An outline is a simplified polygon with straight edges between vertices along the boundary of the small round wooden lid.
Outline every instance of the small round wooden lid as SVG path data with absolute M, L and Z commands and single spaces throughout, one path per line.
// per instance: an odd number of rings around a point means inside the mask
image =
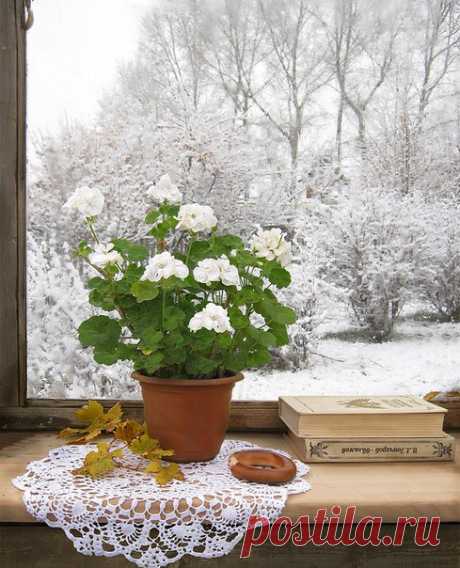
M 244 450 L 233 453 L 229 458 L 229 466 L 233 475 L 239 479 L 260 483 L 273 484 L 288 482 L 294 478 L 297 470 L 294 462 L 285 456 L 271 450 L 256 449 L 254 450 Z

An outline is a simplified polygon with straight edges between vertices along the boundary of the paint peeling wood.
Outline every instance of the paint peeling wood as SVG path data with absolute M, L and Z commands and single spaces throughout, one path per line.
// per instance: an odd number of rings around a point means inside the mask
M 15 0 L 1 0 L 0 5 L 0 245 L 0 359 L 0 405 L 17 405 L 19 393 L 18 386 L 19 367 L 18 348 L 18 305 L 17 298 L 18 276 L 18 229 L 17 214 L 18 208 L 17 195 L 18 139 L 17 135 L 18 117 L 18 66 L 17 43 L 16 6 Z

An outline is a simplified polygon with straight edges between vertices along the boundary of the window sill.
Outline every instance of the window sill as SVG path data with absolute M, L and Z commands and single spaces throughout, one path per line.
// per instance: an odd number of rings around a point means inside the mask
M 305 494 L 289 496 L 284 513 L 294 518 L 307 514 L 313 517 L 318 509 L 339 505 L 344 509 L 349 505 L 357 506 L 357 516 L 372 515 L 382 516 L 385 523 L 395 522 L 398 516 L 440 516 L 442 522 L 460 522 L 460 431 L 454 434 L 457 442 L 457 458 L 455 462 L 438 463 L 434 462 L 373 464 L 312 464 L 309 479 L 313 488 Z M 29 462 L 44 457 L 50 449 L 62 444 L 52 432 L 6 432 L 0 434 L 0 523 L 19 523 L 38 524 L 24 509 L 21 492 L 12 486 L 11 479 L 22 473 Z M 281 434 L 266 434 L 248 433 L 244 434 L 229 434 L 229 438 L 250 441 L 261 446 L 291 451 L 288 440 Z

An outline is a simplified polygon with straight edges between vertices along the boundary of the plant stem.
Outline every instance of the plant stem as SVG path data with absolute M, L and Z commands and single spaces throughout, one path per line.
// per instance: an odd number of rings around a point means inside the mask
M 100 244 L 100 242 L 97 235 L 92 222 L 87 216 L 86 221 L 86 223 L 92 236 L 94 240 L 97 244 Z
M 165 290 L 163 288 L 162 290 L 162 308 L 161 313 L 162 329 L 164 332 L 164 316 L 165 312 L 166 300 Z

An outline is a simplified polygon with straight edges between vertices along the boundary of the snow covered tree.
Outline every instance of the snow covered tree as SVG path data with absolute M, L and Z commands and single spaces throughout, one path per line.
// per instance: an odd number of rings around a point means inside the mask
M 335 205 L 323 205 L 312 214 L 317 216 L 314 235 L 322 252 L 320 259 L 320 274 L 326 281 L 334 283 L 342 292 L 343 298 L 348 304 L 356 321 L 367 329 L 370 337 L 377 342 L 390 338 L 394 323 L 400 312 L 404 302 L 411 294 L 415 269 L 422 257 L 424 246 L 424 232 L 418 221 L 418 205 L 415 199 L 401 197 L 400 193 L 375 189 L 355 188 L 349 193 L 338 194 Z
M 424 261 L 418 271 L 418 291 L 421 299 L 428 302 L 438 313 L 441 317 L 451 321 L 460 321 L 460 229 L 458 221 L 460 214 L 460 203 L 452 199 L 445 199 L 441 202 L 428 204 L 426 227 L 428 234 L 428 246 Z

